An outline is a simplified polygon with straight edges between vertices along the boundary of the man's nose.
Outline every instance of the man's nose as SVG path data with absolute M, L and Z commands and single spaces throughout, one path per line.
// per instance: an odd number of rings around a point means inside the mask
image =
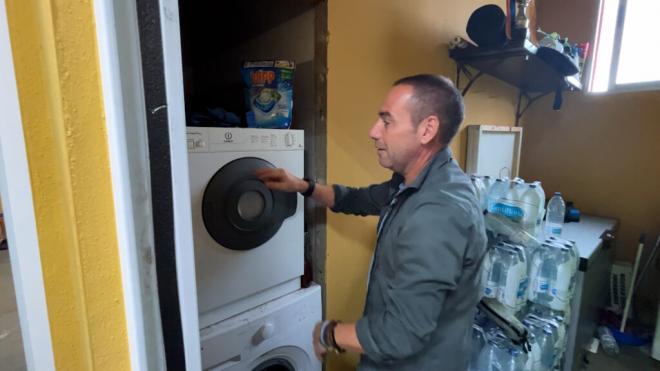
M 376 121 L 372 127 L 369 133 L 370 138 L 374 140 L 376 140 L 380 138 L 380 133 L 381 121 L 380 119 Z

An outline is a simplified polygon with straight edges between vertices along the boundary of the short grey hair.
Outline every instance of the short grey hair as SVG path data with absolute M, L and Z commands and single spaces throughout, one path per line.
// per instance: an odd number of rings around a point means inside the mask
M 393 86 L 404 85 L 410 85 L 413 89 L 413 97 L 409 110 L 414 124 L 417 125 L 426 118 L 433 115 L 437 116 L 440 121 L 439 139 L 443 145 L 448 145 L 456 134 L 464 118 L 464 105 L 461 93 L 457 90 L 452 81 L 443 76 L 428 74 L 419 74 L 402 78 L 394 82 Z

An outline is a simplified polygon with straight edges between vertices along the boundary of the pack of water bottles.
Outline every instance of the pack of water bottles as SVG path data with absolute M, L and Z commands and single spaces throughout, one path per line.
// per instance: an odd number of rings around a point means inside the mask
M 529 269 L 528 301 L 546 307 L 555 311 L 565 312 L 569 309 L 571 300 L 575 287 L 580 258 L 575 242 L 562 239 L 551 235 L 539 246 L 531 251 Z
M 579 254 L 575 242 L 551 236 L 541 241 L 529 235 L 528 245 L 516 244 L 507 239 L 507 235 L 495 234 L 488 230 L 489 242 L 482 275 L 483 296 L 495 299 L 505 306 L 511 314 L 519 313 L 526 306 L 528 301 L 556 311 L 564 312 L 568 310 L 575 286 L 577 272 L 579 264 Z
M 563 313 L 552 310 L 542 306 L 532 305 L 522 322 L 530 333 L 530 338 L 531 352 L 534 356 L 534 366 L 531 370 L 552 370 L 556 369 L 560 366 L 568 340 L 567 334 L 568 326 L 567 316 Z
M 483 327 L 474 323 L 472 334 L 472 352 L 469 367 L 469 371 L 510 371 L 537 370 L 535 369 L 526 367 L 532 357 L 531 352 L 518 345 L 512 343 L 510 339 L 497 327 Z
M 497 325 L 477 314 L 472 330 L 471 355 L 469 371 L 544 371 L 556 370 L 560 367 L 567 341 L 567 318 L 562 314 L 544 307 L 535 305 L 530 305 L 521 317 L 524 325 L 528 332 L 525 343 L 517 344 L 511 341 Z
M 515 178 L 511 180 L 507 178 L 498 178 L 494 179 L 489 176 L 484 176 L 472 175 L 471 179 L 480 202 L 483 209 L 489 213 L 504 216 L 530 234 L 535 236 L 539 233 L 545 213 L 545 194 L 540 182 L 536 181 L 531 183 L 526 183 L 522 178 Z
M 528 250 L 523 246 L 501 241 L 489 239 L 488 253 L 486 257 L 482 279 L 482 285 L 484 289 L 484 297 L 493 298 L 500 302 L 512 314 L 516 313 L 523 309 L 527 302 L 527 295 L 529 279 L 528 274 Z

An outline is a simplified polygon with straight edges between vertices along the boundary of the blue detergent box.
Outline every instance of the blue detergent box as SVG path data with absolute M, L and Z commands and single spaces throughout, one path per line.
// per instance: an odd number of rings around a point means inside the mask
M 242 69 L 242 74 L 245 90 L 246 106 L 248 110 L 246 116 L 248 127 L 257 128 L 287 129 L 291 127 L 293 107 L 293 81 L 295 66 L 294 61 L 278 60 L 256 61 L 244 62 Z

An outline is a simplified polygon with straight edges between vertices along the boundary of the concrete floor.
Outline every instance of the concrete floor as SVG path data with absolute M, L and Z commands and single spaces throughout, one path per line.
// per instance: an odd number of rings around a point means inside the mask
M 621 347 L 620 353 L 616 355 L 608 355 L 601 351 L 597 354 L 589 354 L 588 359 L 589 363 L 584 370 L 589 371 L 600 371 L 604 370 L 613 371 L 653 371 L 660 370 L 660 361 L 657 361 L 650 357 L 650 345 L 645 347 L 637 347 L 625 346 Z
M 14 288 L 8 251 L 3 249 L 0 253 L 0 368 L 4 371 L 22 371 L 26 369 L 25 361 L 16 303 Z

